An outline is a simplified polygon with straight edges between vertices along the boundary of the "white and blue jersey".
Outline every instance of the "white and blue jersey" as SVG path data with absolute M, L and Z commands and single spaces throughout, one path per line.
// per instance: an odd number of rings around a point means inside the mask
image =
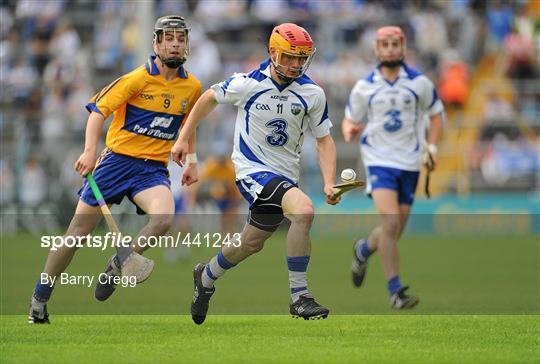
M 285 86 L 280 85 L 270 77 L 270 60 L 265 60 L 259 68 L 249 73 L 236 74 L 223 82 L 212 86 L 217 102 L 221 104 L 233 104 L 239 108 L 236 120 L 232 158 L 236 173 L 236 178 L 251 196 L 256 199 L 263 186 L 255 181 L 255 177 L 265 172 L 280 175 L 297 185 L 300 174 L 300 155 L 305 133 L 309 128 L 316 139 L 329 135 L 332 124 L 328 117 L 328 109 L 324 92 L 321 87 L 305 75 Z
M 398 203 L 412 205 L 422 159 L 422 143 L 425 137 L 426 118 L 442 113 L 444 109 L 433 84 L 428 78 L 419 72 L 404 64 L 400 69 L 398 78 L 392 83 L 383 78 L 378 68 L 366 78 L 358 81 L 351 92 L 350 98 L 345 110 L 345 116 L 353 122 L 366 124 L 360 139 L 361 153 L 367 176 L 367 186 L 366 191 L 369 195 L 374 189 L 383 188 L 398 191 Z
M 365 124 L 361 139 L 361 149 L 363 161 L 366 167 L 375 166 L 389 167 L 407 171 L 420 171 L 422 156 L 421 147 L 425 131 L 424 120 L 425 116 L 433 116 L 444 111 L 443 105 L 439 98 L 432 82 L 426 76 L 404 64 L 400 69 L 399 76 L 393 84 L 385 80 L 377 68 L 366 78 L 358 81 L 351 92 L 348 104 L 345 110 L 345 116 L 353 122 Z

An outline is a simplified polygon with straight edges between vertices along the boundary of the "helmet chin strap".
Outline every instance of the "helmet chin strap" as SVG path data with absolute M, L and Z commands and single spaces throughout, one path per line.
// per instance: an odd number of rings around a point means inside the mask
M 172 57 L 168 58 L 164 58 L 159 55 L 158 56 L 159 58 L 163 64 L 164 65 L 169 68 L 174 69 L 175 69 L 181 66 L 185 63 L 186 59 L 184 58 L 174 58 Z
M 274 67 L 275 70 L 277 75 L 280 79 L 281 80 L 286 83 L 289 83 L 293 82 L 294 78 L 290 77 L 289 77 L 285 75 L 281 72 L 277 70 L 278 69 Z
M 400 60 L 388 61 L 381 61 L 380 64 L 381 66 L 391 68 L 395 68 L 399 67 L 403 65 L 403 59 L 398 59 Z

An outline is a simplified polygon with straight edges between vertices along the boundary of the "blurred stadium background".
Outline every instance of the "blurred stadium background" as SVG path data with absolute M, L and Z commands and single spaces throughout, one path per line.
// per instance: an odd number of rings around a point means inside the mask
M 408 37 L 408 62 L 429 75 L 437 86 L 448 113 L 447 129 L 440 150 L 440 162 L 431 184 L 436 196 L 470 197 L 481 192 L 514 193 L 516 208 L 522 200 L 538 202 L 540 153 L 540 84 L 539 80 L 540 24 L 540 1 L 462 0 L 443 1 L 295 0 L 234 0 L 230 1 L 194 0 L 97 1 L 89 0 L 1 0 L 0 5 L 0 102 L 1 112 L 0 205 L 3 211 L 51 212 L 63 222 L 70 217 L 81 181 L 71 166 L 82 150 L 87 113 L 83 106 L 93 94 L 118 76 L 144 63 L 151 51 L 152 28 L 155 17 L 176 12 L 186 17 L 192 29 L 190 38 L 192 51 L 186 67 L 202 81 L 204 89 L 236 72 L 250 70 L 266 57 L 266 42 L 272 27 L 279 22 L 294 21 L 307 28 L 315 38 L 318 52 L 308 74 L 326 90 L 338 151 L 338 169 L 357 166 L 362 173 L 357 144 L 345 144 L 341 136 L 340 125 L 349 92 L 358 78 L 366 76 L 374 65 L 373 40 L 375 28 L 385 24 L 396 24 L 402 26 Z M 222 107 L 199 130 L 199 148 L 201 156 L 230 154 L 235 109 Z M 320 180 L 313 142 L 308 140 L 303 155 L 303 185 L 316 199 L 320 192 Z

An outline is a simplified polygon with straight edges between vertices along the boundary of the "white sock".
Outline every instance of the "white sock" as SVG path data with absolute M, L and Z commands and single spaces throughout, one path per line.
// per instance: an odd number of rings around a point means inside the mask
M 201 278 L 203 286 L 209 288 L 213 287 L 215 281 L 220 277 L 229 269 L 235 266 L 237 264 L 230 263 L 223 255 L 221 251 L 220 251 L 217 256 L 213 257 L 210 261 L 206 266 Z
M 307 284 L 307 272 L 289 271 L 289 278 L 291 293 L 291 300 L 293 303 L 297 301 L 300 296 L 308 293 Z

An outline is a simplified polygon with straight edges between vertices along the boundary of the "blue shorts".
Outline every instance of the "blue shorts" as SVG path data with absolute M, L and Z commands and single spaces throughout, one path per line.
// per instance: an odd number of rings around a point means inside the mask
M 183 193 L 182 195 L 174 197 L 175 209 L 175 214 L 182 214 L 186 213 L 186 205 L 184 195 Z
M 217 207 L 220 211 L 220 212 L 224 212 L 230 208 L 232 205 L 233 207 L 233 203 L 232 199 L 228 198 L 222 198 L 220 199 L 214 199 L 215 202 Z
M 141 191 L 160 185 L 170 188 L 170 182 L 166 165 L 162 162 L 150 160 L 145 160 L 115 153 L 108 150 L 98 163 L 93 173 L 94 178 L 107 204 L 120 204 L 125 195 L 135 204 L 132 198 Z M 97 206 L 98 203 L 86 179 L 82 187 L 78 192 L 80 199 L 92 206 Z M 137 206 L 137 213 L 144 214 L 144 211 Z
M 380 167 L 375 166 L 371 167 L 368 167 L 368 184 L 367 191 L 370 196 L 372 191 L 379 188 L 383 188 L 393 190 L 398 192 L 398 200 L 400 204 L 412 205 L 413 203 L 419 176 L 419 172 L 415 171 L 407 171 L 389 167 Z

